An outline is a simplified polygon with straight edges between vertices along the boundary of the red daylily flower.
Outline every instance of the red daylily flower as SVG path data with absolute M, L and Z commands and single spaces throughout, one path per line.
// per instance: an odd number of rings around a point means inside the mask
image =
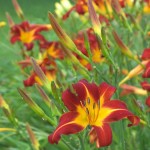
M 25 46 L 27 50 L 31 50 L 33 47 L 33 41 L 36 40 L 43 40 L 41 41 L 45 40 L 44 36 L 39 33 L 42 31 L 46 31 L 52 28 L 51 27 L 50 25 L 44 25 L 30 24 L 29 22 L 25 21 L 20 24 L 17 24 L 11 27 L 11 40 L 10 38 L 11 43 L 16 43 L 14 42 L 18 41 L 22 42 Z
M 103 15 L 99 15 L 99 20 L 101 24 L 104 23 L 108 26 L 110 25 L 110 23 L 108 19 Z
M 141 58 L 142 60 L 146 60 L 150 59 L 150 48 L 145 48 L 143 51 Z
M 124 118 L 128 118 L 131 122 L 132 123 L 127 126 L 137 125 L 139 123 L 140 119 L 136 116 L 133 115 L 127 108 L 124 102 L 123 102 L 119 100 L 110 100 L 116 89 L 116 88 L 106 83 L 101 83 L 98 87 L 97 85 L 93 83 L 89 83 L 85 80 L 80 80 L 79 82 L 73 85 L 73 90 L 74 88 L 75 93 L 73 93 L 68 89 L 62 93 L 62 99 L 66 107 L 68 108 L 69 112 L 66 113 L 61 116 L 58 127 L 55 130 L 48 138 L 49 142 L 53 144 L 53 143 L 57 143 L 60 139 L 62 134 L 68 135 L 69 134 L 74 134 L 79 132 L 83 130 L 89 125 L 92 127 L 90 134 L 89 134 L 91 143 L 96 142 L 97 146 L 97 147 L 101 147 L 110 145 L 112 140 L 112 132 L 109 124 L 114 121 L 118 121 Z
M 52 60 L 48 60 L 50 59 L 46 58 L 41 62 L 40 60 L 39 65 L 40 67 L 50 82 L 54 80 L 55 80 L 56 76 L 56 63 Z M 43 85 L 42 81 L 40 79 L 36 73 L 35 72 L 31 72 L 31 74 L 29 78 L 25 80 L 24 81 L 24 85 L 27 86 L 31 86 L 35 83 L 38 83 L 39 85 Z
M 67 13 L 63 15 L 63 19 L 67 19 L 70 15 L 73 10 L 75 10 L 78 14 L 82 15 L 86 13 L 84 12 L 88 12 L 88 9 L 86 0 L 77 0 L 75 5 L 68 10 L 70 11 L 67 11 Z
M 42 42 L 40 45 L 41 51 L 43 52 L 43 56 L 44 58 L 47 57 L 52 57 L 54 59 L 63 59 L 64 58 L 64 54 L 61 46 L 59 42 L 56 42 L 52 41 L 54 42 L 50 42 L 44 41 L 46 42 Z
M 141 85 L 143 89 L 149 91 L 150 93 L 150 84 L 146 81 L 142 82 L 141 81 Z
M 144 78 L 149 78 L 150 76 L 150 48 L 146 48 L 146 50 L 145 48 L 142 54 L 141 59 L 144 60 L 149 61 L 146 63 L 146 67 L 142 76 Z
M 132 6 L 133 5 L 133 1 L 131 0 L 119 0 L 120 6 L 123 8 L 127 6 L 128 4 L 128 6 Z
M 67 19 L 72 11 L 75 10 L 79 15 L 83 15 L 87 12 L 88 12 L 87 0 L 76 0 L 76 4 L 65 14 L 64 13 L 63 19 Z M 107 12 L 105 6 L 104 0 L 93 0 L 93 4 L 96 11 L 97 12 L 102 15 L 107 16 Z M 111 5 L 111 1 L 109 0 L 107 0 L 106 3 L 109 13 L 113 12 L 112 11 Z
M 93 0 L 92 3 L 93 1 L 93 5 L 96 12 L 100 15 L 105 16 L 103 17 L 108 17 L 107 11 L 108 10 L 109 14 L 111 15 L 113 11 L 112 12 L 111 0 L 103 1 L 105 0 Z M 83 15 L 88 12 L 87 0 L 76 0 L 76 4 L 67 11 L 67 13 L 63 15 L 63 19 L 67 19 L 70 16 L 71 12 L 75 10 L 79 15 Z M 125 2 L 122 1 L 124 0 L 119 0 L 119 2 L 120 6 L 124 7 L 125 6 Z M 107 7 L 107 10 L 106 10 L 106 6 L 108 6 Z M 105 6 L 105 4 L 107 5 Z
M 150 76 L 150 60 L 146 65 L 146 67 L 142 76 L 144 78 L 149 78 Z
M 103 60 L 104 62 L 104 57 L 103 57 L 100 49 L 99 48 L 97 40 L 95 35 L 93 29 L 89 28 L 91 29 L 89 29 L 86 31 L 88 38 L 88 40 L 89 42 L 92 55 L 92 58 L 93 62 L 98 63 L 102 62 Z M 84 33 L 83 32 L 79 32 L 77 36 L 74 40 L 74 42 L 77 47 L 82 53 L 88 57 L 88 53 L 85 46 L 84 35 Z M 90 64 L 84 59 L 77 55 L 76 56 L 83 66 L 84 66 L 89 70 L 91 70 L 92 69 Z
M 148 92 L 150 92 L 150 84 L 146 81 L 142 82 L 141 83 L 142 88 Z M 148 97 L 147 98 L 145 102 L 145 103 L 149 108 L 150 106 L 150 96 Z
M 141 0 L 140 2 L 141 4 L 144 3 L 143 11 L 145 14 L 149 14 L 150 12 L 150 0 Z M 122 7 L 125 7 L 127 5 L 131 7 L 133 7 L 134 3 L 134 1 L 132 0 L 119 0 Z
M 150 95 L 146 100 L 146 102 L 145 102 L 148 107 L 150 107 Z
M 144 13 L 149 14 L 150 12 L 150 0 L 144 0 L 145 4 L 144 9 L 143 8 Z

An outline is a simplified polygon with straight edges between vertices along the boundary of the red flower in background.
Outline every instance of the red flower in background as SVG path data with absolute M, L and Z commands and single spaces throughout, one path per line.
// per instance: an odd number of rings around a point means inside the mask
M 42 31 L 46 31 L 52 28 L 51 27 L 50 25 L 44 25 L 30 24 L 29 22 L 25 21 L 20 24 L 17 24 L 11 27 L 11 40 L 10 38 L 11 43 L 16 43 L 14 42 L 19 41 L 23 43 L 27 50 L 31 50 L 33 47 L 33 41 L 38 40 L 45 40 L 44 36 L 39 33 Z
M 69 134 L 74 134 L 79 132 L 83 130 L 89 125 L 92 127 L 91 131 L 89 134 L 91 143 L 96 142 L 97 147 L 101 147 L 110 145 L 112 141 L 112 133 L 111 128 L 109 124 L 112 122 L 120 120 L 124 118 L 128 118 L 131 122 L 132 123 L 127 126 L 137 125 L 139 123 L 140 119 L 136 116 L 133 115 L 127 108 L 124 102 L 123 102 L 119 100 L 110 100 L 116 89 L 112 86 L 106 83 L 101 83 L 98 87 L 97 85 L 93 83 L 89 83 L 85 80 L 80 80 L 77 84 L 73 84 L 73 88 L 75 92 L 76 93 L 72 93 L 70 89 L 65 90 L 62 95 L 62 99 L 66 107 L 68 108 L 69 112 L 66 113 L 61 116 L 58 127 L 55 130 L 48 138 L 49 142 L 53 144 L 53 143 L 57 143 L 60 139 L 62 134 L 68 135 Z
M 148 98 L 147 96 L 146 102 L 145 102 L 147 106 L 149 106 L 150 108 L 150 95 Z
M 75 5 L 65 14 L 63 15 L 63 19 L 67 19 L 70 15 L 70 14 L 74 9 L 79 15 L 83 15 L 88 12 L 87 0 L 77 0 Z M 94 0 L 93 2 L 95 10 L 100 14 L 105 16 L 107 14 L 104 2 L 104 0 Z M 113 11 L 111 9 L 111 4 L 109 0 L 107 1 L 106 2 L 107 6 L 109 11 Z
M 97 40 L 95 35 L 93 29 L 88 29 L 86 32 L 88 37 L 89 45 L 90 43 L 90 48 L 92 56 L 92 61 L 96 63 L 99 63 L 103 61 L 104 59 L 102 55 L 101 50 L 99 48 Z M 74 42 L 77 47 L 82 53 L 88 57 L 89 57 L 88 54 L 87 50 L 85 46 L 85 43 L 84 32 L 79 32 L 75 39 L 74 38 Z M 92 69 L 90 64 L 86 60 L 82 58 L 77 55 L 76 56 L 79 60 L 83 66 L 84 66 L 88 69 L 90 70 Z
M 112 0 L 106 0 L 108 1 L 100 0 L 93 0 L 93 5 L 96 12 L 101 16 L 100 18 L 100 20 L 102 16 L 106 18 L 108 17 L 108 15 L 107 11 L 108 9 L 109 14 L 112 15 L 112 8 L 111 4 Z M 66 19 L 70 16 L 71 12 L 75 10 L 79 15 L 83 15 L 88 12 L 87 0 L 76 0 L 76 2 L 74 6 L 69 9 L 66 13 L 66 14 L 63 15 L 63 19 Z M 124 0 L 119 0 L 119 3 L 121 7 L 125 7 L 126 3 L 129 3 L 129 0 L 126 1 L 128 2 L 122 1 Z M 106 8 L 107 5 L 107 9 Z
M 56 67 L 56 63 L 54 61 L 47 58 L 46 58 L 43 60 L 38 62 L 40 67 L 46 76 L 47 78 L 50 82 L 56 79 L 56 72 L 57 68 Z M 33 71 L 28 79 L 24 80 L 24 85 L 27 86 L 31 86 L 35 83 L 38 83 L 39 85 L 43 85 L 42 81 L 40 79 L 36 73 L 36 72 Z
M 142 82 L 141 81 L 141 85 L 143 89 L 149 91 L 150 93 L 150 84 L 146 81 Z
M 144 49 L 141 59 L 144 61 L 148 61 L 148 63 L 146 64 L 144 72 L 142 76 L 144 78 L 149 78 L 150 76 L 150 48 L 145 48 L 147 49 Z
M 145 4 L 143 11 L 148 14 L 150 13 L 150 0 L 144 0 Z
M 43 56 L 44 58 L 48 57 L 52 57 L 54 59 L 63 59 L 64 58 L 64 54 L 61 46 L 59 42 L 54 41 L 50 42 L 44 41 L 46 42 L 42 42 L 40 45 L 41 51 L 43 52 Z
M 143 51 L 141 58 L 142 61 L 141 64 L 140 64 L 129 72 L 126 78 L 123 79 L 120 83 L 121 83 L 120 85 L 123 90 L 121 93 L 121 96 L 133 93 L 136 94 L 145 95 L 147 96 L 149 94 L 150 90 L 150 84 L 146 81 L 141 82 L 141 85 L 143 89 L 137 88 L 137 87 L 125 84 L 122 85 L 122 83 L 123 83 L 129 79 L 143 72 L 142 77 L 147 79 L 148 78 L 150 77 L 150 48 L 145 48 Z M 150 98 L 149 96 L 146 100 L 146 105 L 150 107 Z

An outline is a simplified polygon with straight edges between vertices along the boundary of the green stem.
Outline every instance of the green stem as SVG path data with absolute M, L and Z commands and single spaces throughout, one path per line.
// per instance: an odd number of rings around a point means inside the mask
M 121 120 L 120 124 L 121 130 L 121 140 L 122 146 L 122 150 L 126 150 L 125 142 L 124 131 L 123 121 Z
M 121 137 L 120 135 L 121 138 L 122 148 L 120 149 L 125 150 L 126 150 L 125 142 L 124 131 L 123 121 L 121 120 L 119 125 L 120 127 L 120 133 Z M 118 87 L 118 73 L 116 69 L 115 72 L 115 86 Z M 117 99 L 119 96 L 118 89 L 116 93 Z
M 74 150 L 74 148 L 64 140 L 62 138 L 62 142 L 67 146 L 69 150 Z
M 82 135 L 78 135 L 79 140 L 81 145 L 81 150 L 85 150 L 84 141 L 82 137 L 80 136 Z

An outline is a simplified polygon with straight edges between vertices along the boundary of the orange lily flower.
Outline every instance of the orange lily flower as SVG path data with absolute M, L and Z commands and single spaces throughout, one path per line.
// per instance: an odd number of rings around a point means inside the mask
M 27 50 L 31 50 L 33 47 L 33 41 L 36 40 L 43 40 L 41 41 L 45 40 L 44 36 L 39 33 L 42 31 L 46 31 L 52 28 L 51 27 L 50 25 L 44 25 L 30 24 L 30 23 L 26 21 L 24 22 L 20 23 L 22 24 L 17 24 L 11 27 L 11 43 L 15 43 L 17 41 L 21 41 L 25 46 Z
M 56 63 L 54 61 L 47 58 L 46 58 L 42 61 L 40 61 L 38 62 L 40 67 L 50 82 L 54 80 L 55 80 L 56 76 Z M 31 74 L 29 78 L 25 80 L 24 81 L 24 85 L 27 86 L 31 86 L 35 83 L 38 83 L 39 85 L 43 85 L 43 84 L 39 77 L 35 72 L 31 72 Z
M 131 122 L 132 123 L 127 126 L 137 125 L 139 123 L 140 119 L 136 116 L 131 113 L 127 108 L 125 103 L 119 100 L 110 100 L 116 89 L 116 88 L 106 83 L 102 83 L 98 86 L 94 83 L 89 83 L 85 80 L 81 80 L 77 83 L 73 85 L 74 93 L 72 93 L 70 89 L 65 90 L 62 95 L 62 99 L 66 107 L 68 108 L 69 112 L 67 112 L 61 116 L 58 127 L 55 130 L 48 138 L 49 142 L 53 144 L 53 143 L 57 143 L 60 139 L 62 134 L 68 135 L 69 134 L 74 134 L 79 132 L 83 130 L 89 125 L 92 127 L 90 134 L 89 133 L 91 143 L 96 142 L 97 147 L 101 147 L 110 145 L 112 141 L 112 133 L 111 128 L 109 124 L 115 121 L 118 121 L 124 118 L 128 118 Z

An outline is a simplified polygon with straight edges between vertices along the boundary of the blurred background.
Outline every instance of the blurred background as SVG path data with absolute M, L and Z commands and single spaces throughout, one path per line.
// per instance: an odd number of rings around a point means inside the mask
M 21 20 L 17 15 L 15 11 L 12 3 L 11 0 L 0 0 L 0 21 L 5 21 L 7 25 L 1 28 L 0 29 L 0 92 L 1 94 L 5 94 L 5 97 L 11 97 L 17 99 L 16 98 L 16 94 L 18 94 L 17 90 L 18 84 L 22 85 L 22 80 L 21 76 L 18 77 L 19 73 L 20 75 L 20 70 L 16 63 L 17 61 L 21 60 L 20 51 L 17 45 L 11 45 L 10 42 L 10 33 L 9 35 L 10 30 L 7 21 L 6 16 L 6 12 L 8 12 L 11 16 L 15 23 L 17 24 L 21 23 Z M 55 2 L 57 2 L 60 0 L 17 0 L 20 5 L 24 13 L 25 17 L 25 19 L 32 23 L 41 24 L 49 24 L 48 15 L 48 11 L 54 12 Z M 12 97 L 12 95 L 15 95 L 15 97 Z

